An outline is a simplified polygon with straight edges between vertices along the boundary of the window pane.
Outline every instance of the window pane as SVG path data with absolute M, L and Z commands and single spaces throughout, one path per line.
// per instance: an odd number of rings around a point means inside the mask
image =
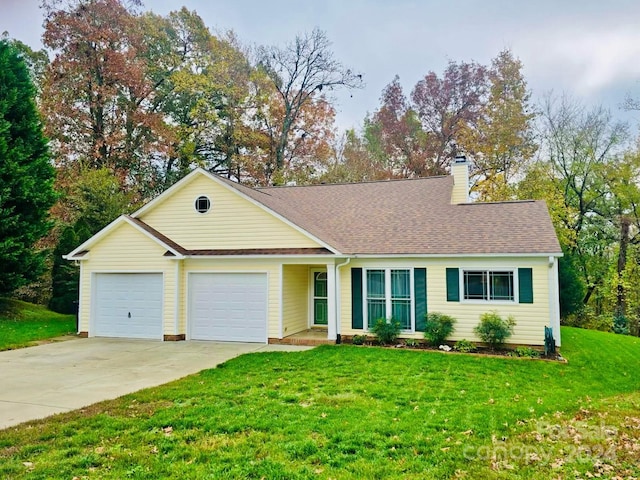
M 327 297 L 327 276 L 326 272 L 314 272 L 314 297 Z
M 489 272 L 490 283 L 491 287 L 491 294 L 490 296 L 491 300 L 514 300 L 513 285 L 513 272 Z
M 484 271 L 464 271 L 464 299 L 479 299 L 484 300 L 488 299 L 487 294 L 486 275 Z
M 409 270 L 391 270 L 391 295 L 392 299 L 410 299 L 410 274 Z
M 384 299 L 367 299 L 367 310 L 368 328 L 372 328 L 379 319 L 386 319 L 386 303 Z
M 385 270 L 367 270 L 367 298 L 385 298 Z
M 392 300 L 392 317 L 396 320 L 400 322 L 401 328 L 407 330 L 411 329 L 411 304 L 410 300 Z

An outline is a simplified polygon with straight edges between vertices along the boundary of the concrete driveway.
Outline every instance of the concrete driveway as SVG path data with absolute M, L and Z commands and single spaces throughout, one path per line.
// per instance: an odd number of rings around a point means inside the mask
M 298 351 L 311 348 L 296 346 L 191 341 L 173 342 L 96 338 L 65 341 L 0 353 L 0 430 L 23 422 L 83 407 L 103 400 L 110 399 L 148 387 L 159 385 L 214 366 L 242 354 L 261 351 Z

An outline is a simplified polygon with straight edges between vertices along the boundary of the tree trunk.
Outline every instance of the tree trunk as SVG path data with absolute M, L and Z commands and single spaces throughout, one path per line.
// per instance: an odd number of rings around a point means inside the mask
M 630 239 L 629 240 L 630 223 L 629 219 L 623 216 L 620 220 L 620 235 L 619 250 L 617 264 L 617 272 L 618 276 L 617 285 L 617 292 L 616 311 L 618 315 L 626 315 L 626 302 L 625 289 L 622 278 L 626 267 L 627 259 L 627 252 Z

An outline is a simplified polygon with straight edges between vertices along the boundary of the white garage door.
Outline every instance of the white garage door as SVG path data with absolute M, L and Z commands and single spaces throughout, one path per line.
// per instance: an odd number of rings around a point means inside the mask
M 266 343 L 267 337 L 267 275 L 259 273 L 191 273 L 189 277 L 190 306 L 189 315 L 191 338 L 197 340 L 210 340 Z
M 163 279 L 162 274 L 140 273 L 133 274 L 119 273 L 101 273 L 95 275 L 95 315 L 92 336 L 156 339 L 162 339 Z

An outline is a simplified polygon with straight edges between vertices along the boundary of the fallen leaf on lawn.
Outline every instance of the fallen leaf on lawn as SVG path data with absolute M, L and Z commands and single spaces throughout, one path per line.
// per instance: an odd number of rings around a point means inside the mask
M 173 427 L 171 426 L 166 426 L 168 427 L 163 427 L 163 429 L 162 429 L 166 436 L 170 436 L 171 435 L 173 431 Z
M 464 435 L 467 435 L 468 436 L 473 434 L 473 430 L 471 429 L 468 430 L 461 433 Z
M 23 462 L 23 465 L 28 468 L 33 467 L 33 464 L 34 463 L 26 461 L 28 462 Z
M 445 447 L 441 448 L 442 449 L 440 450 L 444 452 L 449 450 L 451 448 L 449 447 Z

